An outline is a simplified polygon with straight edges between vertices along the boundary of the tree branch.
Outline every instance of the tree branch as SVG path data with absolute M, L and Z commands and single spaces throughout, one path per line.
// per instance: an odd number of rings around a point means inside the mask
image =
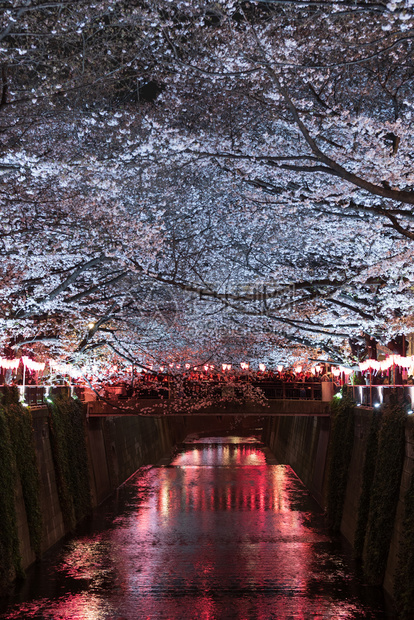
M 276 88 L 285 100 L 301 133 L 311 150 L 318 159 L 330 169 L 336 172 L 339 177 L 348 182 L 372 194 L 393 200 L 409 204 L 414 204 L 414 192 L 410 192 L 399 190 L 395 190 L 380 186 L 365 180 L 354 174 L 349 172 L 334 160 L 329 157 L 319 148 L 301 119 L 297 109 L 292 100 L 287 89 L 281 83 L 277 75 L 268 63 L 264 63 L 265 69 L 272 80 Z

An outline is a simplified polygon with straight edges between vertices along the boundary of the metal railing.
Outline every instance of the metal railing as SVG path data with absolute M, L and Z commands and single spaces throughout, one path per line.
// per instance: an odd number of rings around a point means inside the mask
M 143 399 L 172 399 L 178 396 L 183 396 L 193 398 L 209 396 L 222 397 L 234 396 L 236 398 L 243 396 L 245 392 L 244 387 L 236 382 L 232 383 L 209 381 L 187 381 L 176 385 L 172 382 L 168 385 L 140 386 L 134 389 L 114 386 L 105 388 L 105 397 L 117 400 L 130 398 Z M 285 382 L 251 382 L 247 383 L 253 387 L 259 388 L 267 399 L 298 399 L 321 400 L 322 396 L 321 383 Z
M 308 383 L 304 382 L 253 382 L 252 385 L 262 390 L 266 398 L 270 400 L 277 399 L 297 399 L 318 400 L 322 400 L 322 390 L 321 383 L 315 382 Z
M 16 387 L 19 393 L 20 401 L 32 407 L 41 407 L 58 395 L 67 396 L 73 396 L 78 398 L 83 401 L 88 400 L 87 395 L 91 390 L 82 386 L 56 385 L 45 385 L 41 386 L 35 385 L 17 385 Z M 0 394 L 6 390 L 8 386 L 0 385 Z
M 357 404 L 362 406 L 378 408 L 389 401 L 391 394 L 395 394 L 400 402 L 406 402 L 408 406 L 414 408 L 414 385 L 361 385 L 357 386 L 349 386 L 352 390 L 352 395 L 354 400 Z
M 189 381 L 176 386 L 172 381 L 168 384 L 141 385 L 134 388 L 127 386 L 106 386 L 98 390 L 101 396 L 109 400 L 127 400 L 132 398 L 140 400 L 158 400 L 174 399 L 181 396 L 193 398 L 200 398 L 208 396 L 240 398 L 245 392 L 245 386 L 235 383 L 227 383 L 206 381 L 196 382 Z M 33 407 L 45 405 L 57 395 L 74 396 L 84 402 L 94 400 L 98 397 L 95 392 L 86 386 L 72 385 L 45 385 L 41 386 L 33 385 L 17 385 L 21 401 Z M 260 389 L 268 400 L 281 399 L 296 399 L 321 400 L 322 396 L 321 383 L 285 382 L 257 382 L 253 381 L 248 384 Z M 0 393 L 4 390 L 5 386 L 0 386 Z
M 143 386 L 133 389 L 127 386 L 108 386 L 98 391 L 101 395 L 109 400 L 128 400 L 132 398 L 138 400 L 163 400 L 174 399 L 181 396 L 193 398 L 200 398 L 208 396 L 241 398 L 245 392 L 243 386 L 234 383 L 230 384 L 226 383 L 202 381 L 200 382 L 185 382 L 178 389 L 172 381 L 167 385 L 162 384 L 151 386 Z M 408 407 L 414 409 L 414 385 L 360 385 L 348 387 L 356 404 L 361 406 L 378 408 L 389 401 L 391 394 L 396 394 L 399 400 L 406 403 Z M 32 407 L 41 407 L 58 395 L 78 397 L 83 402 L 96 400 L 96 393 L 87 386 L 71 385 L 46 385 L 42 386 L 30 385 L 17 385 L 21 401 Z M 261 390 L 268 400 L 284 399 L 289 400 L 322 400 L 322 384 L 317 382 L 308 383 L 298 382 L 259 382 L 251 381 L 250 385 Z M 7 386 L 0 385 L 0 394 Z

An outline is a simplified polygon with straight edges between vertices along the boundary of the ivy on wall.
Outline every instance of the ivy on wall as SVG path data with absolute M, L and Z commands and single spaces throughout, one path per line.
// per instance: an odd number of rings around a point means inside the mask
M 414 470 L 412 471 L 410 485 L 404 499 L 405 506 L 400 547 L 399 559 L 395 579 L 394 596 L 398 612 L 398 617 L 402 620 L 411 620 L 414 616 Z M 410 420 L 411 424 L 410 434 L 413 442 L 414 440 L 414 420 Z
M 352 452 L 354 436 L 354 409 L 355 403 L 345 390 L 342 399 L 334 399 L 331 403 L 331 419 L 332 425 L 330 439 L 328 458 L 327 499 L 327 512 L 329 521 L 331 526 L 334 531 L 339 531 L 342 518 L 349 468 Z
M 362 559 L 367 528 L 369 516 L 371 493 L 374 478 L 378 447 L 378 443 L 379 431 L 383 412 L 374 410 L 371 415 L 371 425 L 367 441 L 362 478 L 362 487 L 359 501 L 357 523 L 354 544 L 354 554 L 356 559 L 360 560 Z
M 49 407 L 49 422 L 51 442 L 60 504 L 66 528 L 72 530 L 76 523 L 91 511 L 91 497 L 89 481 L 89 471 L 85 437 L 84 421 L 82 405 L 78 400 L 67 397 L 56 397 Z
M 33 428 L 32 417 L 29 409 L 22 406 L 17 402 L 12 402 L 5 409 L 8 421 L 12 443 L 12 447 L 16 460 L 17 470 L 20 478 L 29 532 L 31 547 L 38 558 L 40 556 L 42 531 L 42 520 L 40 504 L 40 480 L 33 437 Z
M 40 503 L 40 480 L 34 442 L 32 417 L 29 409 L 22 406 L 18 399 L 18 393 L 16 389 L 11 388 L 4 391 L 0 408 L 0 561 L 0 583 L 7 584 L 14 575 L 23 576 L 19 546 L 16 509 L 15 503 L 18 479 L 20 479 L 28 526 L 31 546 L 38 558 L 40 554 L 42 526 Z
M 0 588 L 4 588 L 14 576 L 15 573 L 22 574 L 17 527 L 17 521 L 15 503 L 15 492 L 16 470 L 14 456 L 12 450 L 12 444 L 6 415 L 2 406 L 0 409 L 0 520 L 1 524 L 0 531 Z
M 399 495 L 401 478 L 405 449 L 405 434 L 406 412 L 404 405 L 398 402 L 396 397 L 391 396 L 390 400 L 383 409 L 378 439 L 378 447 L 370 501 L 364 556 L 364 571 L 369 581 L 374 584 L 382 584 L 385 572 Z

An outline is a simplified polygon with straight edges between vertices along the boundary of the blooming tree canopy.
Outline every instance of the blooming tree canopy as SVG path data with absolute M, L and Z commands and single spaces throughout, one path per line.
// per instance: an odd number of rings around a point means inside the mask
M 414 1 L 329 0 L 217 0 L 116 0 L 61 2 L 11 0 L 0 4 L 1 126 L 0 197 L 2 201 L 0 319 L 2 348 L 43 358 L 48 355 L 77 364 L 90 360 L 106 362 L 113 356 L 144 367 L 174 363 L 287 361 L 306 356 L 353 363 L 355 350 L 349 346 L 368 335 L 383 343 L 412 328 L 414 227 L 413 111 L 413 63 Z

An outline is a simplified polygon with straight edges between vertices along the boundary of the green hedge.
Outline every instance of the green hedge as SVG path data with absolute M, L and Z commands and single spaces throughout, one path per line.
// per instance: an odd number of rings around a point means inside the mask
M 49 421 L 51 442 L 55 468 L 59 499 L 65 524 L 68 529 L 72 529 L 76 523 L 91 511 L 91 499 L 89 479 L 89 471 L 85 437 L 84 420 L 82 405 L 78 400 L 67 397 L 56 397 L 53 402 L 49 404 Z
M 395 579 L 394 596 L 400 620 L 411 620 L 414 616 L 414 472 L 413 470 L 409 488 L 405 496 L 405 507 L 401 541 L 399 559 Z M 414 441 L 414 429 L 411 427 L 411 436 Z
M 16 511 L 16 489 L 20 479 L 28 524 L 31 547 L 38 558 L 40 554 L 41 544 L 42 524 L 40 502 L 40 479 L 35 451 L 32 416 L 29 407 L 23 407 L 19 401 L 17 389 L 5 388 L 0 405 L 0 589 L 5 588 L 15 576 L 25 576 L 21 566 Z M 68 398 L 57 398 L 49 407 L 49 420 L 52 449 L 54 458 L 57 483 L 61 507 L 66 525 L 70 529 L 91 510 L 91 499 L 89 483 L 89 473 L 82 406 L 79 401 Z
M 371 493 L 373 484 L 377 457 L 379 431 L 383 412 L 374 410 L 371 415 L 371 424 L 367 442 L 364 462 L 361 493 L 359 501 L 357 523 L 354 544 L 354 554 L 356 559 L 361 560 L 363 556 L 364 546 L 369 517 Z
M 339 531 L 341 523 L 347 483 L 349 466 L 352 454 L 354 435 L 354 408 L 355 404 L 351 397 L 345 391 L 341 399 L 334 399 L 331 403 L 331 417 L 332 429 L 331 427 L 328 461 L 327 494 L 327 513 L 330 525 L 334 531 Z
M 382 418 L 379 433 L 374 477 L 373 478 L 365 545 L 364 571 L 369 581 L 374 584 L 382 584 L 385 572 L 388 555 L 393 529 L 395 516 L 399 495 L 405 448 L 405 434 L 406 412 L 405 406 L 397 401 L 395 397 L 383 408 Z
M 0 588 L 4 588 L 14 576 L 15 573 L 21 574 L 21 560 L 19 551 L 19 547 L 15 501 L 16 473 L 15 461 L 12 449 L 12 444 L 6 415 L 3 408 L 0 408 L 0 521 L 1 525 L 0 530 Z
M 23 407 L 19 402 L 17 389 L 5 388 L 0 409 L 0 564 L 0 583 L 4 586 L 15 575 L 23 576 L 20 557 L 15 503 L 18 480 L 20 479 L 28 526 L 31 546 L 37 557 L 40 555 L 42 524 L 40 504 L 40 480 L 35 450 L 32 418 L 29 408 Z

